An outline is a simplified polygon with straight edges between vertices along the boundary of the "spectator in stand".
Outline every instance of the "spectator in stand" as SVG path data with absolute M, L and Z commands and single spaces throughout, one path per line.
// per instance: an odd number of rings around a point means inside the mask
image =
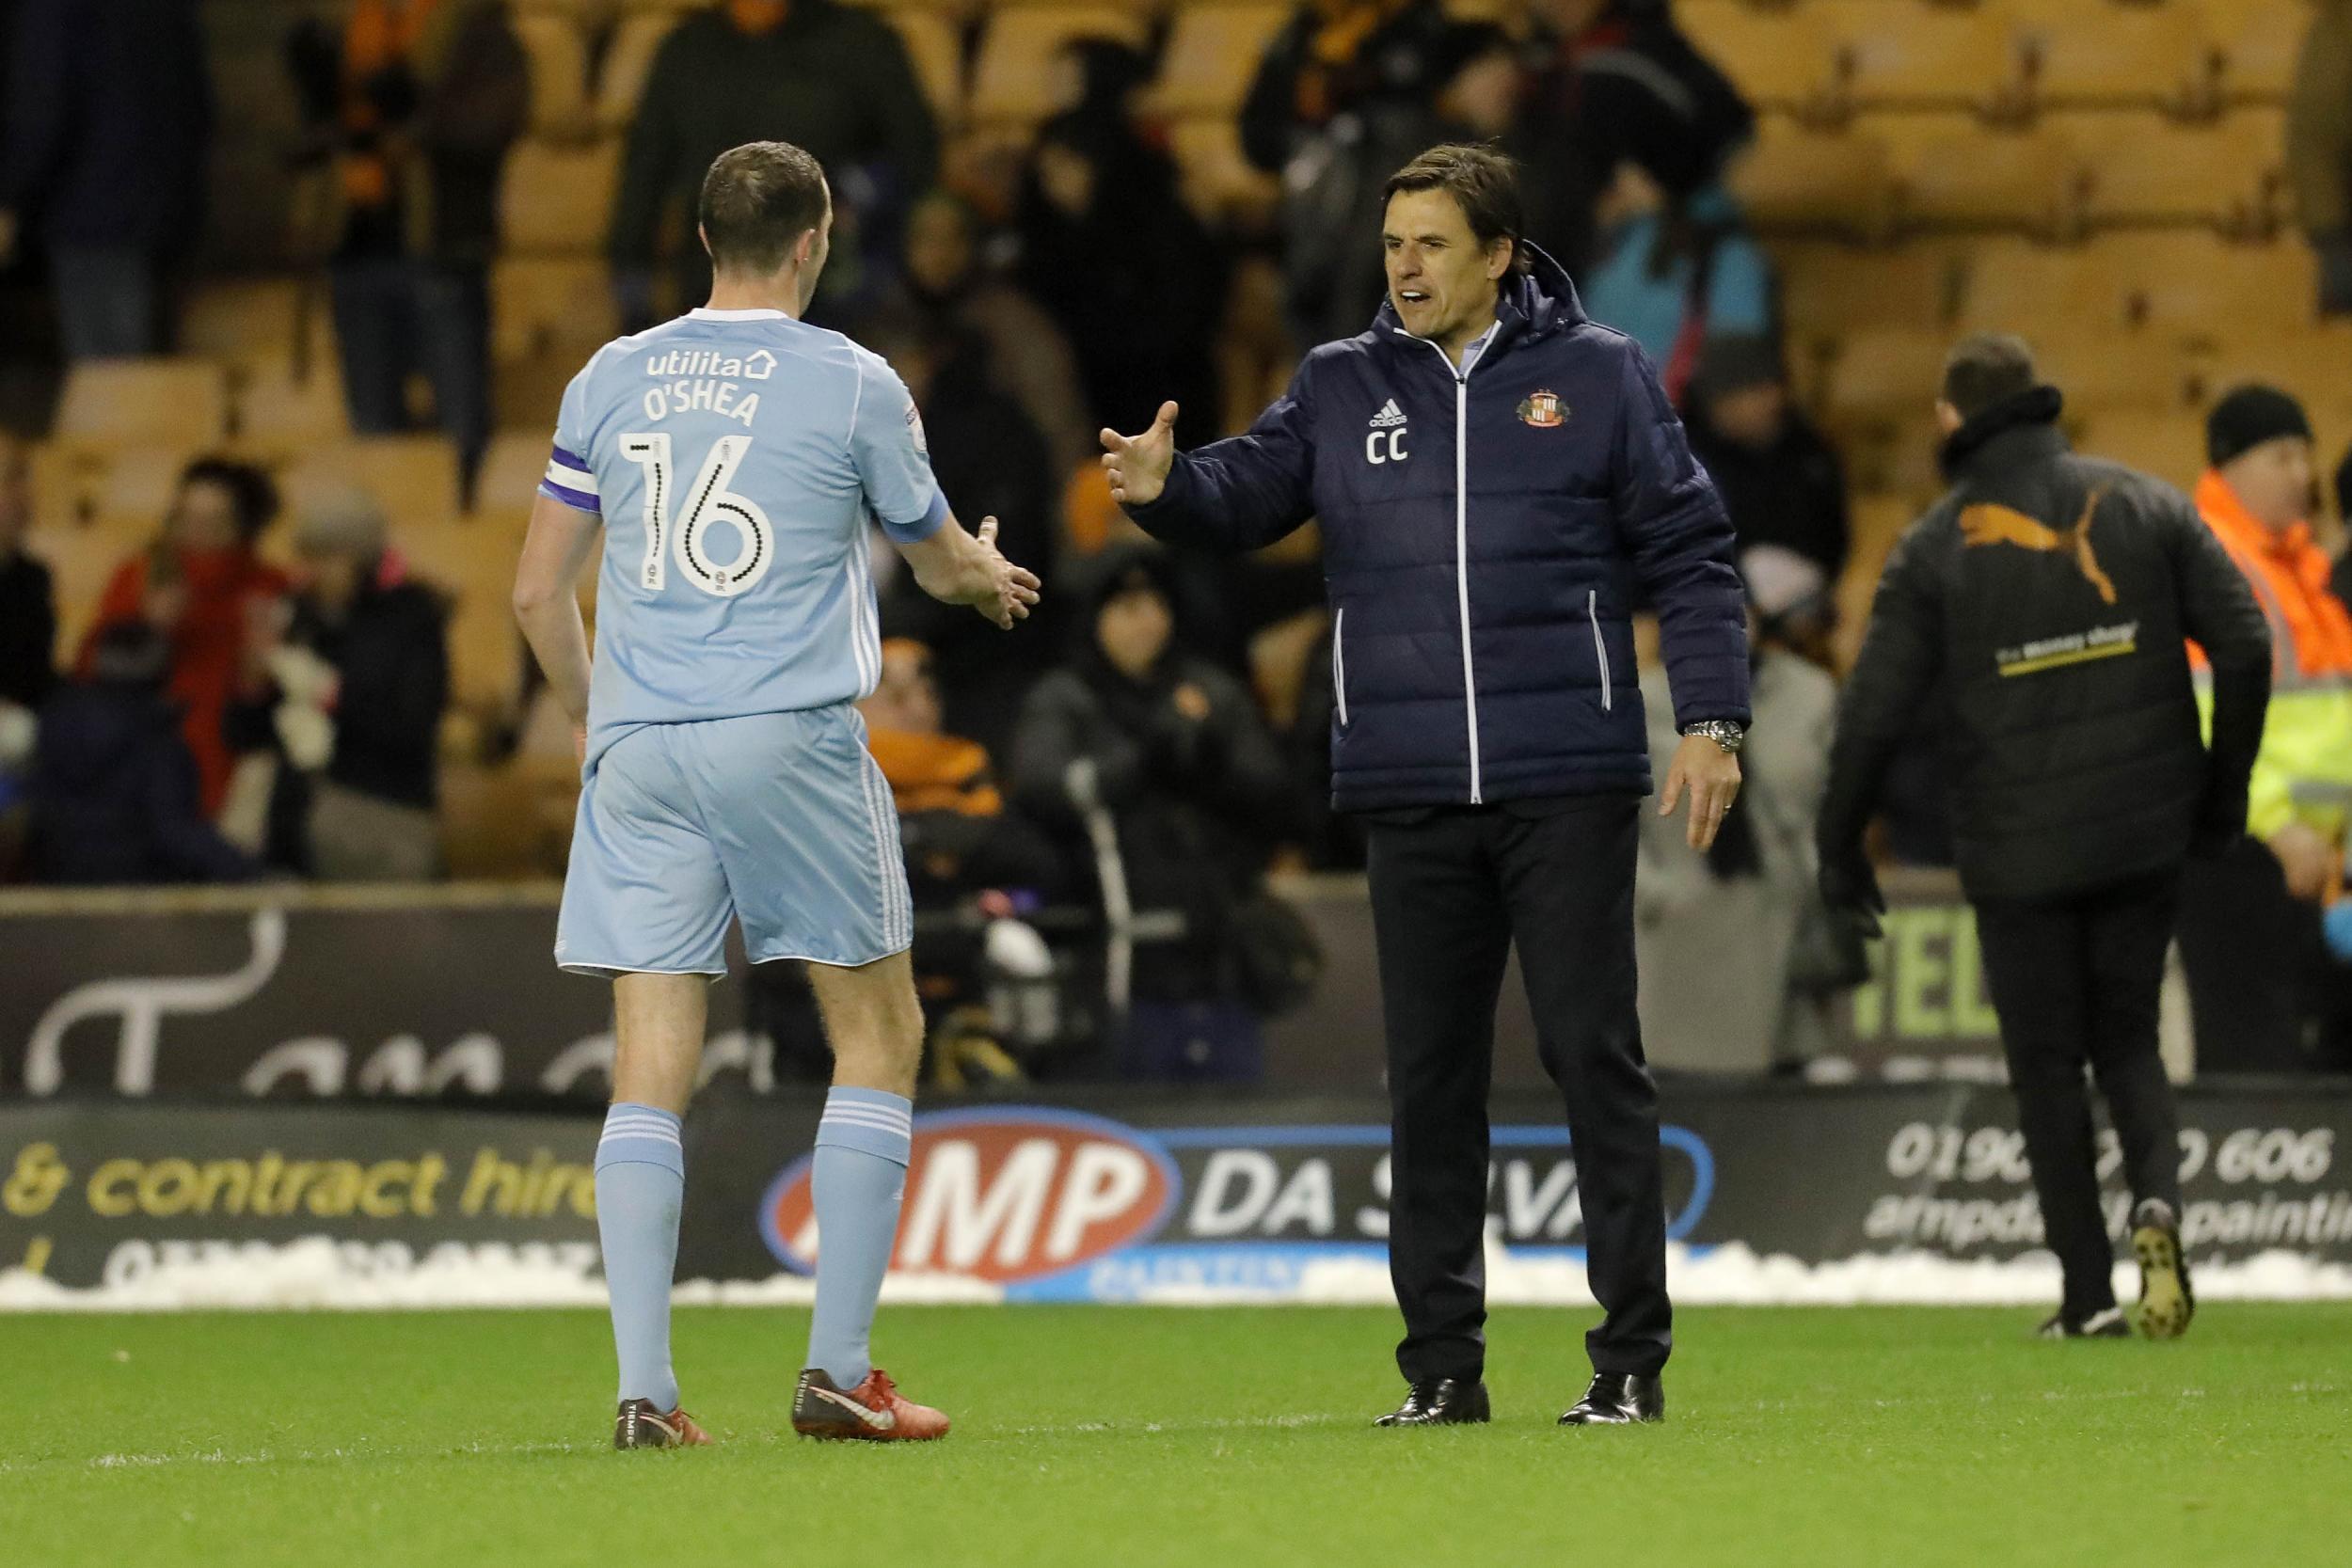
M 200 805 L 196 761 L 180 732 L 182 721 L 164 689 L 173 670 L 176 626 L 192 607 L 191 585 L 182 580 L 177 552 L 160 546 L 141 566 L 138 611 L 108 626 L 94 638 L 82 681 L 56 691 L 42 711 L 32 779 L 32 869 L 35 879 L 55 884 L 97 885 L 242 880 L 255 874 L 251 863 L 215 831 Z
M 528 63 L 504 0 L 358 0 L 339 44 L 315 24 L 297 30 L 290 54 L 300 94 L 332 150 L 332 191 L 342 204 L 331 265 L 334 312 L 349 422 L 363 436 L 411 429 L 405 391 L 412 372 L 422 372 L 431 386 L 437 425 L 459 450 L 462 499 L 469 508 L 473 478 L 491 432 L 489 265 L 497 251 L 499 194 L 507 153 L 527 124 L 530 103 Z
M 268 676 L 230 708 L 228 726 L 233 744 L 277 753 L 265 856 L 277 867 L 326 880 L 384 882 L 430 880 L 439 870 L 437 747 L 449 687 L 444 603 L 437 592 L 406 578 L 404 564 L 389 546 L 387 520 L 373 498 L 357 489 L 326 497 L 306 508 L 294 533 L 301 572 L 283 634 L 262 658 Z
M 2287 169 L 2299 221 L 2319 261 L 2319 309 L 2324 316 L 2352 312 L 2352 0 L 2318 0 L 2300 52 L 2287 112 Z
M 1223 259 L 1206 230 L 1180 198 L 1176 166 L 1164 147 L 1136 124 L 1130 108 L 1126 75 L 1100 63 L 1078 104 L 1044 123 L 1024 180 L 1017 214 L 1023 286 L 1058 321 L 1073 350 L 1094 424 L 1128 428 L 1121 420 L 1147 420 L 1171 387 L 1187 387 L 1200 402 L 1187 406 L 1189 420 L 1214 422 L 1216 401 L 1214 353 L 1221 311 Z M 1083 57 L 1106 62 L 1120 46 L 1091 48 Z
M 1636 898 L 1638 965 L 1645 1017 L 1662 1021 L 1670 1012 L 1687 1025 L 1652 1030 L 1654 1064 L 1667 1069 L 1754 1073 L 1796 1066 L 1826 1043 L 1828 998 L 1867 975 L 1861 943 L 1829 919 L 1818 894 L 1813 826 L 1825 786 L 1837 696 L 1836 681 L 1803 651 L 1829 599 L 1832 579 L 1817 562 L 1775 544 L 1743 546 L 1739 561 L 1748 594 L 1754 723 L 1741 757 L 1743 790 L 1712 846 L 1696 851 L 1677 823 L 1644 813 Z M 1653 765 L 1663 773 L 1678 743 L 1665 666 L 1655 658 L 1644 662 L 1641 678 Z
M 33 520 L 28 462 L 23 448 L 0 436 L 0 882 L 9 879 L 18 863 L 25 828 L 25 791 L 37 731 L 37 714 L 55 683 L 54 654 L 56 620 L 50 574 L 43 563 L 24 552 L 22 542 Z
M 1071 347 L 1052 317 L 1017 285 L 982 264 L 977 215 L 961 198 L 936 190 L 917 202 L 908 218 L 902 299 L 934 329 L 949 325 L 984 342 L 993 382 L 1016 402 L 1047 444 L 1057 469 L 1063 472 L 1089 460 L 1097 446 Z
M 1073 861 L 1092 861 L 1084 803 L 1090 793 L 1113 819 L 1130 902 L 1136 911 L 1175 911 L 1184 918 L 1182 938 L 1138 944 L 1135 957 L 1131 1015 L 1117 1057 L 1128 1077 L 1252 1081 L 1263 1071 L 1260 1019 L 1245 998 L 1244 973 L 1253 959 L 1237 935 L 1244 907 L 1260 894 L 1270 850 L 1295 816 L 1293 778 L 1246 689 L 1222 671 L 1184 652 L 1168 559 L 1158 551 L 1127 546 L 1105 554 L 1096 588 L 1078 608 L 1082 630 L 1072 660 L 1041 680 L 1025 705 L 1012 749 L 1010 778 L 1014 802 L 1057 836 Z M 1073 772 L 1090 774 L 1090 783 L 1074 786 Z
M 1790 398 L 1778 344 L 1767 335 L 1713 337 L 1702 348 L 1691 399 L 1691 444 L 1724 499 L 1741 550 L 1769 546 L 1791 551 L 1817 566 L 1830 584 L 1842 577 L 1850 552 L 1850 520 L 1846 480 L 1838 455 Z
M 213 109 L 197 0 L 146 0 L 135 5 L 91 5 L 88 0 L 18 0 L 8 51 L 8 73 L 0 101 L 0 264 L 4 266 L 27 232 L 37 233 L 45 248 L 66 356 L 72 360 L 161 354 L 169 348 L 168 280 L 198 240 Z
M 1504 145 L 1522 163 L 1530 237 L 1559 260 L 1580 282 L 1598 255 L 1601 234 L 1600 206 L 1622 164 L 1638 165 L 1674 209 L 1717 181 L 1730 156 L 1752 135 L 1755 116 L 1727 77 L 1698 52 L 1672 21 L 1667 0 L 1537 0 L 1535 11 L 1551 44 L 1551 58 L 1523 94 L 1518 122 Z
M 45 563 L 26 553 L 23 544 L 34 519 L 29 460 L 24 447 L 0 436 L 0 705 L 36 711 L 48 695 L 55 680 L 54 657 L 56 623 L 51 575 Z
M 1043 439 L 1020 406 L 994 385 L 988 343 L 953 324 L 903 314 L 875 321 L 865 334 L 865 344 L 887 359 L 908 388 L 922 420 L 931 467 L 943 488 L 971 515 L 999 519 L 999 544 L 1011 559 L 1037 562 L 1037 573 L 1050 584 L 1057 474 Z M 881 605 L 885 632 L 917 639 L 940 654 L 946 673 L 947 716 L 955 730 L 1000 747 L 1036 671 L 1034 657 L 966 610 L 942 606 L 896 568 L 894 552 L 876 552 L 877 562 L 889 576 Z M 1033 621 L 1049 636 L 1052 620 L 1042 604 Z
M 2331 563 L 2314 539 L 2309 516 L 2315 495 L 2312 430 L 2302 406 L 2282 391 L 2258 385 L 2239 388 L 2218 401 L 2207 419 L 2208 468 L 2196 488 L 2197 508 L 2254 591 L 2268 625 L 2272 646 L 2273 691 L 2249 786 L 2246 830 L 2268 853 L 2245 843 L 2214 866 L 2198 868 L 2180 927 L 2201 1050 L 2207 1066 L 2270 1070 L 2309 1067 L 2305 1037 L 2328 965 L 2321 943 L 2321 911 L 2342 895 L 2352 812 L 2352 617 L 2330 585 Z
M 1441 136 L 1438 104 L 1462 53 L 1461 38 L 1437 0 L 1307 0 L 1267 47 L 1240 112 L 1242 150 L 1252 165 L 1282 179 L 1281 220 L 1287 309 L 1294 337 L 1306 344 L 1356 335 L 1386 297 L 1379 251 L 1363 241 L 1378 230 L 1387 177 Z M 1132 422 L 1109 421 L 1119 430 L 1143 428 L 1156 402 Z M 1189 446 L 1205 437 L 1179 430 L 1179 443 Z
M 678 309 L 706 300 L 710 283 L 709 258 L 690 231 L 675 234 L 674 214 L 691 214 L 707 170 L 718 154 L 740 144 L 770 139 L 788 141 L 810 152 L 828 171 L 839 226 L 874 238 L 889 235 L 889 214 L 932 183 L 938 161 L 938 130 L 902 43 L 886 23 L 866 10 L 825 0 L 727 0 L 687 16 L 660 46 L 630 128 L 609 234 L 614 290 L 625 330 L 637 331 L 658 319 L 653 273 L 666 238 Z M 827 294 L 850 281 L 857 258 L 845 234 L 837 236 Z
M 259 558 L 257 543 L 278 511 L 278 493 L 268 474 L 257 467 L 219 457 L 192 463 L 183 473 L 163 531 L 164 552 L 149 552 L 124 562 L 110 578 L 81 657 L 81 669 L 89 674 L 97 644 L 109 627 L 147 616 L 151 570 L 158 561 L 168 559 L 185 598 L 184 610 L 163 626 L 172 642 L 167 693 L 182 714 L 182 733 L 197 766 L 199 801 L 206 816 L 217 816 L 228 795 L 234 761 L 224 736 L 223 720 L 233 694 L 253 678 L 288 584 L 283 574 Z
M 1622 163 L 1598 214 L 1604 234 L 1601 258 L 1578 277 L 1580 293 L 1592 318 L 1633 336 L 1660 368 L 1661 384 L 1678 407 L 1684 403 L 1705 342 L 1712 336 L 1765 338 L 1773 331 L 1773 283 L 1769 259 L 1748 232 L 1736 204 L 1722 187 L 1713 184 L 1671 202 L 1638 163 Z

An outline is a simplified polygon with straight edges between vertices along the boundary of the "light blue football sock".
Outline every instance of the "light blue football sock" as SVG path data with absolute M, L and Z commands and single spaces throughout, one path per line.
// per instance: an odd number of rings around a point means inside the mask
M 679 1397 L 670 1354 L 670 1308 L 682 1201 L 684 1171 L 679 1117 L 662 1109 L 633 1102 L 614 1102 L 609 1110 L 595 1162 L 596 1211 L 619 1368 L 619 1400 L 644 1399 L 663 1414 L 678 1408 Z
M 823 1370 L 839 1388 L 852 1388 L 870 1372 L 869 1337 L 879 1293 L 894 1247 L 911 1147 L 912 1101 L 884 1091 L 837 1085 L 831 1090 L 816 1141 L 812 1171 L 813 1199 L 818 1232 L 818 1268 L 807 1366 Z

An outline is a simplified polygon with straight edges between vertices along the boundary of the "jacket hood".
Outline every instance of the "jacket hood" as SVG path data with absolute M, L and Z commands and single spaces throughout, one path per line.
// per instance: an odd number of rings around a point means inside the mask
M 1129 582 L 1140 577 L 1157 590 L 1168 606 L 1173 627 L 1168 647 L 1154 672 L 1154 679 L 1166 673 L 1184 645 L 1187 620 L 1185 588 L 1176 562 L 1166 550 L 1153 546 L 1133 544 L 1111 546 L 1078 575 L 1077 589 L 1071 601 L 1075 612 L 1070 630 L 1073 661 L 1093 676 L 1134 684 L 1114 670 L 1103 653 L 1096 639 L 1096 623 L 1104 604 Z
M 1524 239 L 1518 242 L 1529 259 L 1528 272 L 1508 276 L 1499 287 L 1498 320 L 1502 330 L 1496 339 L 1496 346 L 1516 336 L 1539 337 L 1584 324 L 1588 319 L 1568 272 L 1539 246 Z M 1375 314 L 1372 331 L 1378 338 L 1409 339 L 1391 302 L 1385 295 Z
M 2015 435 L 2036 450 L 2065 451 L 2065 438 L 2056 426 L 2063 407 L 2063 398 L 2056 387 L 2038 386 L 1986 407 L 1968 420 L 1946 440 L 1939 451 L 1939 466 L 1947 480 L 1956 482 L 1977 466 L 1987 448 L 1998 442 L 2008 456 L 2008 450 L 2019 443 L 2001 439 Z

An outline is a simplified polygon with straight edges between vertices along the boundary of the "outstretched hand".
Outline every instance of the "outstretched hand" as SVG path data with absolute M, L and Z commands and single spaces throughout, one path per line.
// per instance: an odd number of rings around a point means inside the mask
M 1123 506 L 1147 504 L 1160 498 L 1174 457 L 1174 423 L 1179 412 L 1177 403 L 1163 402 L 1151 427 L 1140 435 L 1126 437 L 1106 427 L 1098 434 L 1105 452 L 1100 461 L 1109 476 L 1112 498 Z
M 1041 595 L 1041 580 L 1031 572 L 1006 560 L 998 546 L 999 521 L 993 515 L 982 518 L 975 536 L 980 551 L 972 596 L 963 599 L 1000 629 L 1009 630 L 1018 620 L 1025 619 Z
M 1739 795 L 1741 778 L 1738 758 L 1703 735 L 1685 736 L 1674 755 L 1660 802 L 1660 816 L 1670 816 L 1687 790 L 1690 800 L 1687 841 L 1692 848 L 1704 851 L 1711 847 L 1723 821 Z

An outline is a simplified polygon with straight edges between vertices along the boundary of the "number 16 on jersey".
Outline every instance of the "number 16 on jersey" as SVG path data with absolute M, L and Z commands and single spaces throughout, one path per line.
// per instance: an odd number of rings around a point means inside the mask
M 727 489 L 754 442 L 751 436 L 724 436 L 716 440 L 700 467 L 682 510 L 677 505 L 671 436 L 667 433 L 643 433 L 620 436 L 622 455 L 644 469 L 644 523 L 646 538 L 639 582 L 647 592 L 660 592 L 666 586 L 668 562 L 672 556 L 687 580 L 701 591 L 718 597 L 732 597 L 754 587 L 772 566 L 775 551 L 774 534 L 766 514 L 750 499 Z M 707 549 L 710 525 L 722 521 L 734 524 L 741 543 L 735 560 L 723 565 Z

